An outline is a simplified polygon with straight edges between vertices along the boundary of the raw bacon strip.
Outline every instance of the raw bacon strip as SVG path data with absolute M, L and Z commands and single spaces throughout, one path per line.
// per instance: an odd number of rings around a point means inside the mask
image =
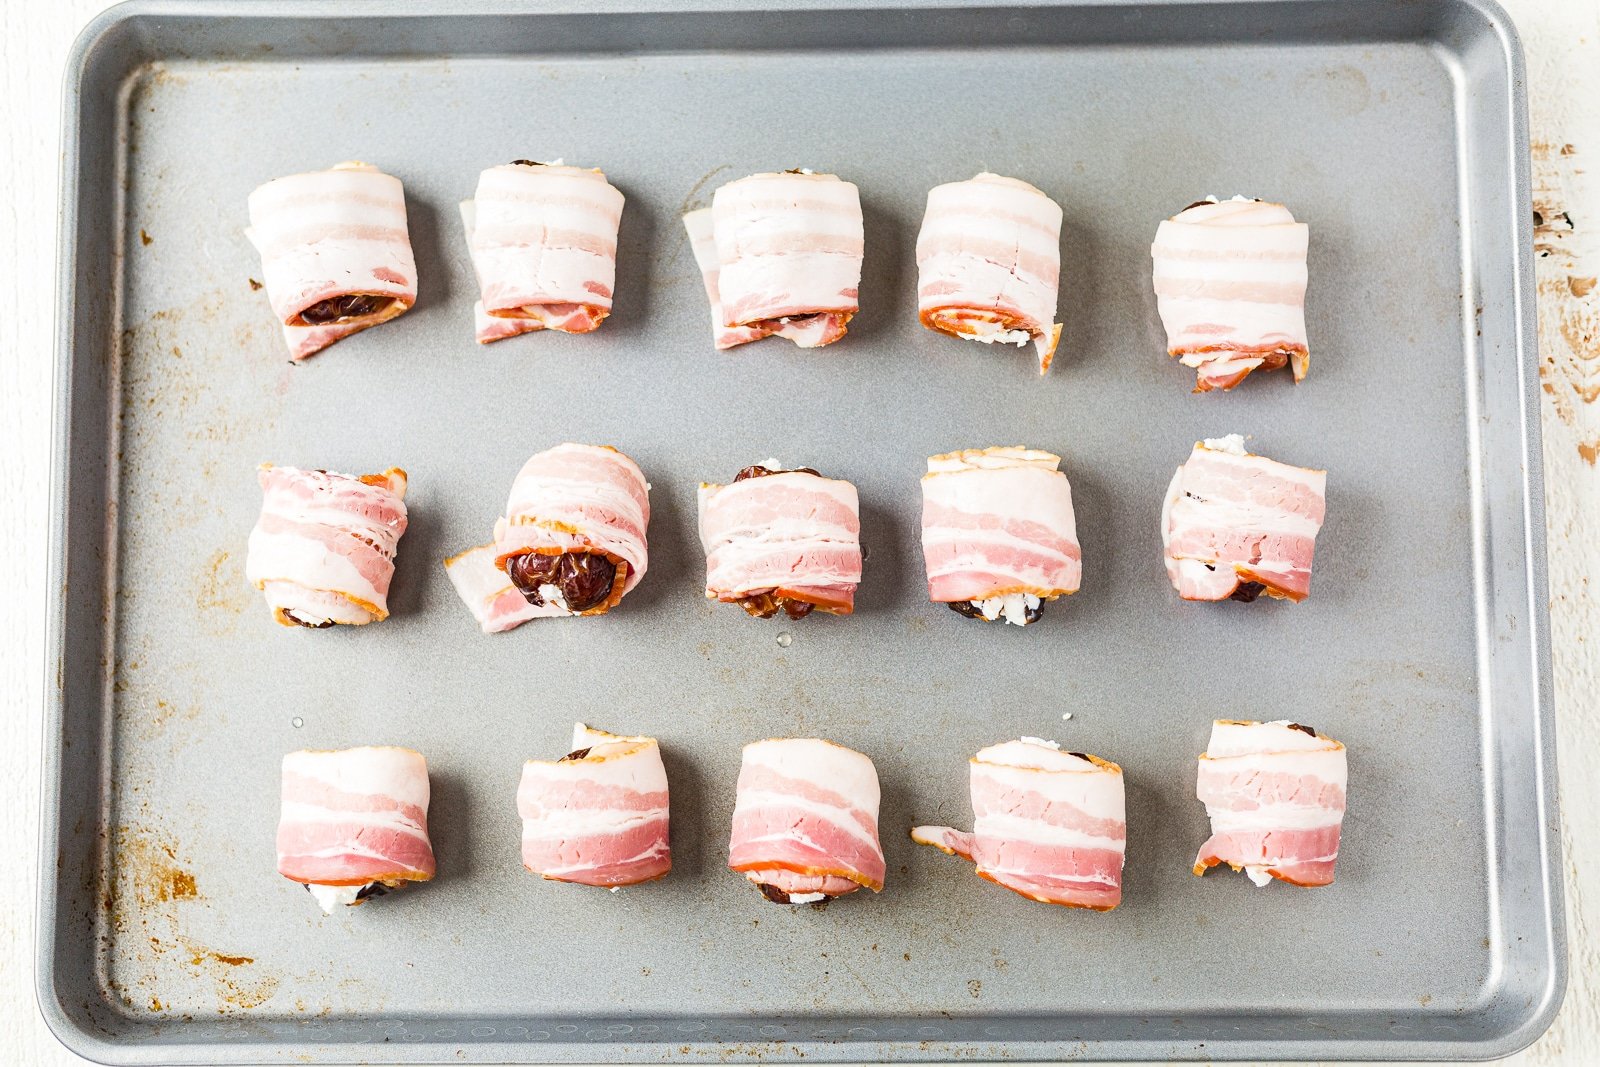
M 863 221 L 857 188 L 834 175 L 791 171 L 757 174 L 722 186 L 713 194 L 712 219 L 720 270 L 716 282 L 723 326 L 746 327 L 784 336 L 801 348 L 819 347 L 843 338 L 850 320 L 857 311 L 864 241 Z
M 597 615 L 608 611 L 635 587 L 647 568 L 646 531 L 649 519 L 648 482 L 635 462 L 614 448 L 566 443 L 532 456 L 514 480 L 505 515 L 495 524 L 494 562 L 534 606 L 554 609 L 550 615 Z
M 426 826 L 430 792 L 426 761 L 420 753 L 404 748 L 383 746 L 331 751 L 300 751 L 285 755 L 282 766 L 282 804 L 276 844 L 279 874 L 308 886 L 326 911 L 341 903 L 352 905 L 406 883 L 431 880 L 435 873 L 435 862 Z
M 875 767 L 867 756 L 823 739 L 775 739 L 746 744 L 736 790 L 729 867 L 744 875 L 775 903 L 810 903 L 850 893 L 864 886 L 878 893 L 883 887 L 886 869 L 877 831 L 880 789 Z
M 1333 883 L 1342 822 L 1346 806 L 1347 766 L 1345 746 L 1307 727 L 1286 721 L 1260 722 L 1216 720 L 1207 750 L 1199 758 L 1197 796 L 1206 806 L 1213 833 L 1199 851 L 1192 871 L 1197 876 L 1221 862 L 1246 873 L 1258 887 L 1274 878 L 1306 888 Z
M 523 822 L 522 857 L 525 867 L 547 879 L 609 888 L 630 885 L 664 877 L 670 870 L 668 781 L 657 742 L 652 738 L 618 736 L 576 724 L 570 754 L 557 761 L 526 761 L 516 801 Z
M 1081 551 L 1077 540 L 1071 489 L 1055 454 L 1018 447 L 1002 447 L 958 452 L 930 457 L 923 485 L 922 541 L 931 601 L 948 604 L 963 615 L 1025 626 L 1039 618 L 1041 602 L 1077 592 L 1081 579 Z
M 535 606 L 513 585 L 505 572 L 496 566 L 494 544 L 469 549 L 445 560 L 444 564 L 447 574 L 460 597 L 475 617 L 484 633 L 502 632 L 512 629 L 533 618 L 565 614 L 553 605 Z
M 1062 209 L 1039 189 L 1020 180 L 985 172 L 970 180 L 940 185 L 930 191 L 916 250 L 919 273 L 919 318 L 927 328 L 984 343 L 1035 344 L 1041 375 L 1049 369 L 1063 326 L 1055 320 L 1059 276 Z
M 1125 797 L 1122 770 L 1115 764 L 1086 754 L 1062 752 L 1054 742 L 1027 737 L 982 749 L 971 761 L 970 787 L 975 817 L 974 830 L 967 834 L 944 826 L 920 826 L 910 831 L 913 840 L 975 862 L 977 875 L 1039 902 L 1106 911 L 1120 904 L 1125 845 Z
M 1178 468 L 1168 490 L 1161 519 L 1166 567 L 1172 584 L 1185 600 L 1217 601 L 1229 598 L 1249 602 L 1261 594 L 1297 602 L 1308 597 L 1316 535 L 1324 519 L 1326 471 L 1294 467 L 1245 452 L 1240 434 L 1198 442 L 1187 462 Z
M 262 257 L 264 285 L 293 360 L 300 361 L 343 338 L 391 319 L 410 309 L 416 301 L 416 270 L 408 233 L 402 182 L 364 163 L 347 162 L 328 170 L 274 179 L 251 192 L 248 202 L 250 226 L 245 233 Z
M 1309 361 L 1304 313 L 1307 272 L 1308 226 L 1296 222 L 1285 206 L 1237 196 L 1222 203 L 1211 197 L 1160 223 L 1152 251 L 1158 310 L 1168 337 L 1168 353 L 1197 371 L 1196 392 L 1231 389 L 1256 369 L 1273 370 L 1290 363 L 1296 383 L 1306 377 Z
M 789 471 L 775 470 L 776 460 L 744 469 L 730 486 L 702 483 L 699 490 L 699 535 L 707 557 L 706 598 L 741 604 L 753 617 L 772 617 L 781 607 L 789 618 L 799 619 L 815 609 L 838 615 L 850 615 L 862 568 L 858 495 L 854 486 L 847 481 L 825 478 L 808 468 Z
M 459 205 L 481 294 L 475 312 L 477 341 L 487 343 L 521 333 L 549 329 L 573 334 L 595 331 L 612 310 L 618 231 L 624 198 L 600 170 L 520 161 L 482 171 L 474 198 Z
M 701 209 L 687 214 L 682 218 L 690 241 L 692 253 L 701 272 L 710 307 L 714 345 L 720 351 L 772 335 L 774 330 L 764 326 L 725 326 L 718 286 L 721 268 L 716 242 L 711 209 Z
M 249 537 L 245 577 L 264 593 L 276 620 L 282 625 L 319 628 L 337 624 L 359 625 L 388 618 L 387 595 L 392 578 L 398 541 L 407 529 L 406 471 L 392 467 L 379 474 L 359 476 L 262 464 L 257 476 L 264 494 L 261 514 Z

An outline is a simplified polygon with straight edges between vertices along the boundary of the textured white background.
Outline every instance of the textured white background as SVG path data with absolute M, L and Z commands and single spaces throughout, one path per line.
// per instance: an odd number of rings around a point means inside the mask
M 1504 0 L 1522 33 L 1529 63 L 1535 207 L 1543 220 L 1536 233 L 1551 589 L 1572 978 L 1564 1009 L 1549 1034 L 1512 1062 L 1547 1067 L 1576 1067 L 1600 1062 L 1600 778 L 1593 766 L 1600 749 L 1600 655 L 1591 639 L 1600 611 L 1589 577 L 1600 573 L 1600 285 L 1600 185 L 1586 173 L 1588 159 L 1600 159 L 1600 0 Z M 54 244 L 56 227 L 61 66 L 77 29 L 106 4 L 101 0 L 0 0 L 0 76 L 4 81 L 0 130 L 0 732 L 0 854 L 8 858 L 0 882 L 0 1064 L 83 1064 L 59 1046 L 42 1022 L 34 1006 L 32 902 L 36 845 L 49 462 Z

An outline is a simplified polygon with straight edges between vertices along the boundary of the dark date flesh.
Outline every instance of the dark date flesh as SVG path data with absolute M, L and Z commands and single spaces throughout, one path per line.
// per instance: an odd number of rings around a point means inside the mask
M 803 618 L 812 612 L 816 606 L 812 603 L 769 593 L 748 595 L 737 601 L 747 613 L 756 618 L 771 618 L 781 609 L 791 619 L 797 620 Z
M 394 301 L 390 296 L 357 293 L 327 299 L 303 310 L 299 317 L 308 325 L 325 325 L 348 319 L 362 318 L 384 310 Z
M 1229 599 L 1244 603 L 1252 603 L 1265 591 L 1266 587 L 1263 583 L 1251 582 L 1239 582 Z
M 786 473 L 801 473 L 820 477 L 819 472 L 814 469 L 806 467 L 783 470 L 775 470 L 759 465 L 751 465 L 741 470 L 734 479 L 735 483 L 754 478 Z
M 288 611 L 285 616 L 296 625 L 304 628 L 315 629 L 329 628 L 335 625 L 334 621 L 330 619 L 326 619 L 319 622 L 310 622 L 301 618 L 292 611 Z
M 1222 201 L 1204 200 L 1199 200 L 1188 205 L 1184 210 L 1186 211 L 1199 206 L 1214 205 Z M 1260 197 L 1251 198 L 1252 202 L 1262 202 Z
M 513 584 L 531 604 L 538 606 L 546 603 L 540 590 L 542 586 L 553 585 L 559 588 L 568 609 L 578 614 L 602 604 L 610 594 L 615 581 L 617 565 L 603 555 L 584 552 L 580 553 L 544 554 L 530 553 L 511 559 L 507 566 L 507 572 Z
M 981 609 L 970 601 L 949 602 L 948 607 L 964 617 L 979 619 L 985 619 Z M 1042 603 L 1038 607 L 1025 607 L 1025 620 L 1024 625 L 1032 624 L 1042 618 Z

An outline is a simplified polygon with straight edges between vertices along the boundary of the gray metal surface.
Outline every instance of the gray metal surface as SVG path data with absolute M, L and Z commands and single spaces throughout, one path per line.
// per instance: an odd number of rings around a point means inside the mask
M 89 1057 L 126 1063 L 730 1059 L 1491 1057 L 1532 1041 L 1560 1004 L 1565 964 L 1556 844 L 1521 57 L 1506 18 L 1489 3 L 1113 5 L 719 12 L 695 0 L 636 0 L 636 13 L 597 15 L 573 4 L 143 4 L 109 12 L 80 41 L 67 77 L 54 560 L 39 958 L 41 1007 L 60 1036 Z M 562 439 L 615 443 L 654 481 L 648 579 L 604 620 L 535 622 L 509 635 L 482 637 L 449 588 L 440 557 L 485 539 L 523 458 Z M 860 185 L 868 235 L 861 313 L 842 344 L 810 353 L 773 340 L 719 355 L 679 216 L 728 178 L 791 164 L 834 170 Z M 1158 219 L 1208 192 L 1280 198 L 1311 226 L 1310 380 L 1258 376 L 1230 395 L 1190 396 L 1193 374 L 1163 357 L 1147 249 Z M 416 310 L 293 368 L 286 362 L 243 228 L 245 195 L 262 180 L 348 158 L 375 162 L 405 181 L 421 284 Z M 1127 768 L 1129 845 L 1124 905 L 1102 916 L 1025 903 L 905 836 L 913 821 L 968 823 L 964 759 L 982 744 L 1021 734 L 1049 735 Z M 999 442 L 1060 451 L 1077 500 L 1085 588 L 1026 631 L 973 624 L 923 599 L 916 479 L 926 454 Z M 625 194 L 615 314 L 596 335 L 472 343 L 472 274 L 455 212 L 481 168 L 510 158 L 560 158 L 603 167 Z M 1032 180 L 1065 206 L 1063 337 L 1052 374 L 1038 380 L 1030 353 L 990 352 L 917 326 L 913 245 L 927 188 L 985 168 Z M 1308 604 L 1184 605 L 1164 582 L 1156 521 L 1165 482 L 1196 438 L 1233 431 L 1276 459 L 1329 469 L 1328 515 Z M 740 743 L 778 734 L 825 735 L 873 755 L 883 782 L 887 891 L 818 909 L 772 907 L 722 866 Z M 760 622 L 701 599 L 694 488 L 771 454 L 857 483 L 869 556 L 854 617 Z M 286 749 L 410 744 L 431 761 L 437 882 L 330 918 L 273 870 L 278 761 Z M 364 471 L 403 465 L 412 481 L 389 622 L 361 630 L 279 629 L 242 577 L 261 460 Z M 1310 893 L 1187 869 L 1207 826 L 1192 783 L 1210 718 L 1290 715 L 1350 746 L 1351 798 L 1337 885 Z M 524 757 L 559 753 L 573 718 L 662 738 L 672 783 L 675 871 L 666 882 L 612 894 L 538 882 L 519 867 L 514 787 Z

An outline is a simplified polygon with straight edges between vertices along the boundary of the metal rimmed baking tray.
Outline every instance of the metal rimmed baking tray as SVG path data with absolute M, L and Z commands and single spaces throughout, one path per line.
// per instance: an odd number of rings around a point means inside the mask
M 1528 1043 L 1553 1017 L 1564 983 L 1546 625 L 1523 89 L 1519 49 L 1506 17 L 1489 3 L 887 3 L 878 9 L 679 0 L 523 5 L 455 3 L 141 3 L 108 12 L 86 30 L 67 69 L 52 606 L 39 957 L 40 1003 L 58 1035 L 91 1058 L 128 1063 L 750 1059 L 1489 1057 Z M 618 444 L 654 482 L 650 575 L 615 613 L 482 637 L 453 596 L 439 559 L 486 537 L 521 460 L 562 439 Z M 836 170 L 861 186 L 868 246 L 860 313 L 844 343 L 811 353 L 774 341 L 719 355 L 678 217 L 730 177 L 793 164 Z M 1191 375 L 1163 358 L 1147 250 L 1157 220 L 1203 194 L 1237 192 L 1284 200 L 1311 226 L 1310 379 L 1255 378 L 1230 395 L 1190 396 Z M 242 228 L 246 193 L 264 179 L 348 158 L 374 161 L 405 181 L 422 289 L 416 310 L 295 367 L 286 363 Z M 913 821 L 966 822 L 965 758 L 984 743 L 1021 734 L 1052 736 L 1127 768 L 1130 840 L 1124 905 L 1103 916 L 1028 904 L 904 837 Z M 928 453 L 1013 441 L 1062 452 L 1078 503 L 1085 589 L 1024 632 L 982 626 L 924 602 L 917 542 L 918 474 Z M 615 315 L 597 334 L 472 343 L 470 269 L 454 210 L 485 165 L 528 156 L 602 165 L 625 194 Z M 915 323 L 912 248 L 927 188 L 987 168 L 1028 178 L 1064 204 L 1064 335 L 1054 370 L 930 334 Z M 888 890 L 821 909 L 772 907 L 722 867 L 740 742 L 777 734 L 825 735 L 873 755 L 884 783 Z M 1194 440 L 1233 430 L 1270 456 L 1331 472 L 1313 598 L 1304 605 L 1184 605 L 1164 583 L 1156 523 L 1163 486 Z M 328 919 L 272 869 L 278 759 L 285 750 L 375 742 L 420 748 L 433 768 L 437 882 Z M 771 455 L 855 481 L 863 499 L 866 575 L 854 617 L 761 623 L 701 599 L 694 486 Z M 1187 872 L 1206 820 L 1193 796 L 1194 758 L 1217 715 L 1310 721 L 1351 748 L 1351 801 L 1337 885 L 1312 893 Z M 242 579 L 244 541 L 260 502 L 252 471 L 263 460 L 359 471 L 405 466 L 413 487 L 389 622 L 357 631 L 280 630 Z M 666 882 L 612 895 L 537 882 L 519 867 L 513 789 L 524 757 L 559 753 L 572 719 L 663 738 L 672 780 L 675 870 Z

